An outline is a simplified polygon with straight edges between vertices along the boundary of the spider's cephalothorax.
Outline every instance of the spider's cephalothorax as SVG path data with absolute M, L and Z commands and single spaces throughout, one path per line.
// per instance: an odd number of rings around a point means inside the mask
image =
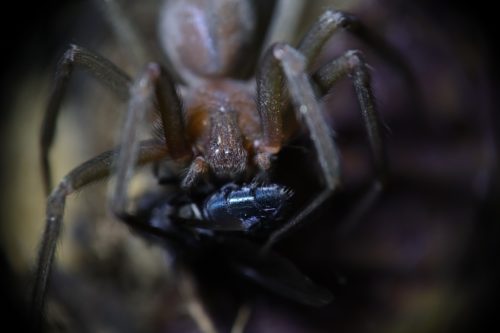
M 200 170 L 204 171 L 209 169 L 216 177 L 230 179 L 237 179 L 248 173 L 251 166 L 256 144 L 260 135 L 260 125 L 254 96 L 248 85 L 238 81 L 226 80 L 207 80 L 185 92 L 185 102 L 187 137 L 191 143 L 196 157 L 184 181 L 185 186 L 190 187 L 197 176 L 196 172 Z
M 258 256 L 247 262 L 256 281 L 265 284 L 267 273 L 274 288 L 295 295 L 294 299 L 305 299 L 295 289 L 307 290 L 309 280 L 300 276 L 290 263 L 282 264 L 270 250 L 273 244 L 302 221 L 336 191 L 340 177 L 340 157 L 317 98 L 326 94 L 339 79 L 347 76 L 352 80 L 368 135 L 376 174 L 375 189 L 384 181 L 387 168 L 380 123 L 371 89 L 370 76 L 361 51 L 351 50 L 312 72 L 311 68 L 323 46 L 337 30 L 343 29 L 351 32 L 397 66 L 404 66 L 397 52 L 352 16 L 329 8 L 315 22 L 296 47 L 280 42 L 272 44 L 261 55 L 253 77 L 244 81 L 238 71 L 255 62 L 246 58 L 247 53 L 253 54 L 257 17 L 252 0 L 170 0 L 162 7 L 159 26 L 160 41 L 177 75 L 173 75 L 157 63 L 150 63 L 133 79 L 102 56 L 72 44 L 59 62 L 53 91 L 46 111 L 41 137 L 42 165 L 47 193 L 51 193 L 47 205 L 46 228 L 41 244 L 33 301 L 35 314 L 41 315 L 50 270 L 61 228 L 66 197 L 90 183 L 108 177 L 112 172 L 116 174 L 115 185 L 111 192 L 110 207 L 118 218 L 132 227 L 147 232 L 153 232 L 129 211 L 127 189 L 135 166 L 169 160 L 168 165 L 181 166 L 177 183 L 180 187 L 194 189 L 199 181 L 209 175 L 223 183 L 240 182 L 269 170 L 272 159 L 298 127 L 308 131 L 315 148 L 321 177 L 325 188 L 292 218 L 270 233 Z M 54 137 L 56 121 L 67 83 L 74 67 L 83 67 L 129 103 L 119 147 L 103 153 L 74 169 L 52 190 L 48 154 Z M 249 204 L 248 211 L 243 204 L 257 200 L 256 194 L 246 195 L 248 187 L 235 187 L 219 195 L 234 196 L 232 203 L 220 206 L 252 222 L 251 214 L 260 214 L 269 208 Z M 121 40 L 141 43 L 132 25 L 111 0 L 106 0 L 114 27 Z M 139 124 L 146 119 L 146 111 L 155 109 L 157 120 L 153 139 L 141 141 L 136 134 Z M 298 283 L 292 288 L 275 288 L 278 275 Z M 270 209 L 275 210 L 287 200 L 276 189 Z M 225 218 L 214 222 L 213 235 L 224 229 Z M 311 293 L 312 303 L 324 304 L 325 296 Z M 231 237 L 217 235 L 217 242 L 236 244 Z M 266 271 L 274 263 L 283 270 Z M 236 228 L 245 233 L 245 223 L 238 223 Z M 180 77 L 183 83 L 173 81 L 174 76 Z M 241 245 L 248 250 L 258 246 Z M 273 20 L 280 22 L 280 11 Z M 266 40 L 276 40 L 271 34 Z M 208 220 L 204 228 L 210 228 Z M 218 202 L 227 202 L 221 197 Z
M 189 84 L 183 91 L 183 96 L 186 118 L 187 140 L 192 143 L 195 158 L 183 182 L 184 187 L 191 187 L 201 175 L 209 171 L 217 177 L 232 180 L 239 179 L 252 173 L 255 153 L 261 141 L 260 119 L 255 102 L 255 88 L 249 83 L 230 79 L 235 76 L 245 60 L 244 53 L 248 52 L 254 38 L 255 28 L 254 9 L 251 2 L 230 0 L 218 1 L 175 1 L 167 1 L 163 7 L 160 27 L 163 37 L 161 41 L 166 53 L 173 62 L 183 80 Z

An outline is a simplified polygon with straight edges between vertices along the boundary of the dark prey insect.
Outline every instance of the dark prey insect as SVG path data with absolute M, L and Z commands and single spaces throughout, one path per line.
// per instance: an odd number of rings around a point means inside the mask
M 244 236 L 248 234 L 257 234 L 269 228 L 268 223 L 274 223 L 279 220 L 292 194 L 287 188 L 275 184 L 261 185 L 253 184 L 239 186 L 232 183 L 226 185 L 206 198 L 202 204 L 197 204 L 189 200 L 176 196 L 170 198 L 163 195 L 146 196 L 136 214 L 123 214 L 119 217 L 140 234 L 167 247 L 181 263 L 203 261 L 207 267 L 207 261 L 219 261 L 209 267 L 215 267 L 223 262 L 233 271 L 270 289 L 283 296 L 308 305 L 318 306 L 327 304 L 331 299 L 330 293 L 322 287 L 317 286 L 295 268 L 293 264 L 284 258 L 272 252 L 260 255 L 261 249 L 258 244 Z M 243 231 L 243 234 L 226 234 L 232 231 Z
M 203 209 L 195 208 L 196 213 L 191 218 L 203 221 L 197 227 L 214 230 L 241 231 L 249 232 L 259 228 L 270 228 L 267 224 L 280 219 L 288 201 L 292 194 L 288 189 L 276 184 L 260 185 L 254 184 L 243 186 L 238 186 L 230 182 L 207 198 L 202 208 Z
M 33 302 L 35 314 L 41 314 L 57 243 L 60 234 L 66 197 L 91 183 L 115 174 L 116 178 L 110 200 L 110 208 L 118 219 L 143 233 L 162 234 L 168 239 L 177 237 L 171 228 L 154 227 L 151 215 L 145 221 L 129 210 L 127 190 L 135 166 L 158 162 L 159 173 L 168 169 L 166 173 L 175 175 L 174 180 L 188 195 L 202 184 L 249 183 L 255 176 L 269 173 L 272 162 L 286 142 L 302 128 L 308 131 L 315 148 L 324 189 L 290 219 L 267 232 L 268 238 L 261 247 L 251 241 L 225 234 L 224 229 L 247 231 L 266 222 L 257 217 L 264 209 L 238 206 L 237 200 L 219 210 L 217 195 L 237 196 L 250 189 L 247 185 L 230 185 L 211 196 L 200 219 L 193 218 L 177 229 L 190 228 L 204 239 L 208 237 L 200 228 L 210 230 L 211 239 L 237 252 L 238 245 L 242 250 L 232 260 L 248 258 L 248 252 L 258 252 L 259 261 L 242 263 L 256 272 L 250 278 L 285 295 L 294 292 L 293 288 L 277 287 L 277 274 L 264 269 L 274 263 L 299 280 L 303 278 L 288 262 L 271 252 L 271 247 L 289 231 L 302 222 L 336 190 L 340 181 L 340 158 L 318 100 L 341 78 L 350 77 L 357 95 L 373 156 L 377 184 L 382 184 L 386 176 L 386 159 L 380 123 L 371 88 L 369 72 L 361 51 L 350 50 L 311 73 L 311 68 L 323 46 L 335 32 L 341 29 L 349 31 L 375 49 L 380 55 L 396 65 L 400 63 L 397 53 L 367 29 L 353 16 L 330 9 L 325 11 L 314 23 L 296 47 L 280 42 L 268 46 L 259 60 L 254 77 L 244 82 L 236 78 L 255 37 L 256 26 L 252 2 L 231 0 L 206 1 L 194 0 L 173 0 L 165 2 L 160 19 L 160 36 L 165 52 L 183 83 L 175 83 L 172 74 L 157 62 L 148 63 L 140 74 L 131 78 L 105 58 L 79 46 L 71 45 L 59 62 L 54 86 L 46 112 L 41 137 L 43 174 L 48 196 L 45 231 L 40 246 Z M 52 189 L 48 157 L 55 133 L 56 122 L 67 84 L 75 68 L 84 68 L 129 104 L 119 146 L 75 167 Z M 112 1 L 107 1 L 116 30 L 123 40 L 135 40 L 134 28 Z M 150 109 L 157 117 L 153 139 L 140 141 L 136 132 Z M 291 298 L 305 299 L 310 303 L 323 304 L 329 300 L 328 292 L 310 297 L 305 293 Z M 272 200 L 269 208 L 279 212 L 286 199 Z M 260 191 L 276 185 L 255 185 L 252 190 Z M 272 220 L 280 217 L 281 213 L 267 217 Z

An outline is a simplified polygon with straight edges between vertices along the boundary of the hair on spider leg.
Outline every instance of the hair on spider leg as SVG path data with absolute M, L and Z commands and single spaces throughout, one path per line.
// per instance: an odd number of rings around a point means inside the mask
M 113 92 L 128 92 L 128 102 L 118 146 L 76 167 L 52 190 L 47 203 L 46 229 L 41 241 L 33 298 L 33 317 L 38 324 L 43 314 L 50 274 L 63 221 L 66 198 L 94 182 L 115 175 L 109 195 L 109 207 L 115 218 L 137 234 L 162 245 L 176 255 L 181 266 L 194 269 L 199 261 L 213 262 L 281 297 L 307 305 L 324 306 L 332 300 L 330 291 L 315 284 L 289 260 L 272 249 L 277 242 L 310 220 L 310 216 L 337 192 L 341 180 L 339 151 L 326 121 L 314 87 L 321 86 L 325 94 L 340 78 L 351 78 L 365 124 L 377 180 L 384 181 L 387 171 L 385 144 L 365 62 L 359 51 L 349 51 L 311 74 L 310 69 L 327 40 L 339 30 L 346 29 L 356 35 L 359 30 L 347 28 L 359 23 L 354 17 L 329 8 L 313 25 L 296 48 L 281 42 L 271 44 L 255 62 L 255 79 L 243 80 L 240 72 L 245 53 L 256 43 L 259 19 L 250 1 L 220 0 L 210 2 L 171 0 L 162 4 L 159 33 L 164 53 L 178 71 L 183 83 L 178 82 L 165 66 L 157 62 L 146 63 L 143 70 L 132 77 L 101 55 L 78 46 L 71 46 L 56 72 L 53 91 L 48 101 L 42 133 L 42 143 L 43 179 L 48 190 L 51 186 L 51 171 L 48 157 L 63 96 L 73 72 L 60 69 L 83 68 Z M 307 130 L 315 153 L 316 177 L 321 188 L 304 202 L 302 208 L 288 207 L 295 189 L 277 182 L 272 166 L 278 162 L 279 154 L 301 128 Z M 129 193 L 130 181 L 137 167 L 154 163 L 159 186 L 169 183 L 168 190 L 145 193 L 133 210 Z M 134 37 L 134 26 L 127 16 L 116 11 L 110 22 L 122 41 Z M 155 118 L 151 139 L 141 139 L 138 128 L 149 120 L 148 114 Z M 386 44 L 374 48 L 381 54 L 388 53 Z M 116 2 L 109 2 L 112 16 Z

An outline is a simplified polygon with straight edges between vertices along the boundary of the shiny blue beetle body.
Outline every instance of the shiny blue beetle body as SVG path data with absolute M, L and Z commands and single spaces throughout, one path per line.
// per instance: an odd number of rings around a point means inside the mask
M 203 205 L 203 217 L 210 225 L 210 227 L 220 230 L 236 230 L 249 231 L 258 228 L 267 228 L 266 224 L 282 219 L 283 211 L 287 206 L 292 195 L 292 191 L 285 187 L 277 184 L 258 185 L 254 183 L 247 185 L 239 186 L 231 183 L 223 187 L 208 198 Z

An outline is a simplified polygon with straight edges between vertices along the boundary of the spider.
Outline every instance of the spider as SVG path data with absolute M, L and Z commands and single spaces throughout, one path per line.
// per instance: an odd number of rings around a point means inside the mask
M 222 0 L 212 1 L 186 0 L 171 0 L 164 3 L 160 20 L 160 37 L 165 52 L 183 83 L 175 82 L 172 74 L 159 63 L 149 62 L 136 77 L 131 78 L 107 59 L 80 46 L 70 45 L 58 64 L 54 85 L 46 111 L 41 135 L 42 167 L 46 192 L 50 193 L 47 202 L 45 231 L 41 241 L 33 297 L 33 313 L 41 315 L 49 277 L 62 225 L 66 197 L 93 182 L 115 175 L 116 179 L 110 195 L 110 209 L 119 220 L 144 233 L 164 233 L 163 228 L 153 228 L 151 223 L 143 223 L 129 210 L 128 187 L 135 166 L 156 163 L 159 171 L 175 175 L 174 182 L 185 192 L 195 191 L 203 183 L 223 184 L 235 182 L 239 184 L 269 173 L 272 163 L 284 145 L 303 127 L 308 131 L 316 152 L 324 189 L 293 217 L 270 232 L 262 247 L 241 239 L 246 257 L 249 251 L 256 251 L 269 260 L 265 263 L 279 262 L 290 266 L 270 251 L 273 245 L 302 223 L 338 189 L 340 181 L 340 157 L 318 99 L 327 93 L 340 78 L 348 77 L 352 80 L 368 135 L 376 177 L 377 189 L 385 181 L 388 169 L 380 122 L 371 87 L 369 71 L 361 51 L 350 50 L 312 73 L 312 67 L 324 44 L 339 30 L 347 30 L 371 46 L 381 55 L 398 65 L 400 61 L 396 51 L 369 30 L 354 16 L 331 9 L 326 10 L 312 25 L 296 47 L 279 41 L 267 47 L 259 60 L 254 78 L 244 81 L 235 78 L 253 39 L 256 28 L 251 1 Z M 48 154 L 54 138 L 56 122 L 67 84 L 74 69 L 79 67 L 86 70 L 129 103 L 118 148 L 105 152 L 73 169 L 52 189 Z M 132 27 L 112 1 L 107 1 L 116 29 L 126 41 L 135 39 Z M 140 141 L 136 131 L 151 109 L 156 116 L 154 138 Z M 247 190 L 245 186 L 234 185 L 226 194 Z M 224 229 L 222 220 L 213 224 L 212 230 Z M 271 208 L 276 210 L 285 200 L 272 201 Z M 221 237 L 229 249 L 235 249 L 234 242 Z M 244 223 L 239 221 L 233 229 L 245 232 Z M 224 207 L 231 213 L 238 209 L 232 203 Z M 260 212 L 252 209 L 243 212 L 252 215 Z M 203 227 L 211 229 L 210 220 Z M 206 206 L 211 212 L 214 206 Z M 194 231 L 199 223 L 192 226 Z

